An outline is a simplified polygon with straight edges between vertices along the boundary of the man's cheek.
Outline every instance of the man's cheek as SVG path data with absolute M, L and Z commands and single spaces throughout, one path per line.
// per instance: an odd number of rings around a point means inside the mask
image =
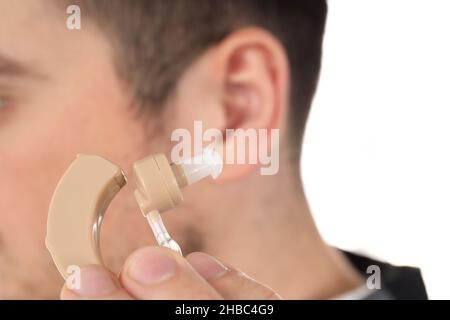
M 17 227 L 23 230 L 23 225 L 34 225 L 32 232 L 44 233 L 43 228 L 45 228 L 45 222 L 49 203 L 53 190 L 57 183 L 59 178 L 64 171 L 66 164 L 64 160 L 54 148 L 50 147 L 44 142 L 46 138 L 42 133 L 34 135 L 30 134 L 28 140 L 20 142 L 4 154 L 0 160 L 0 167 L 4 171 L 0 180 L 0 198 L 1 220 L 7 219 Z

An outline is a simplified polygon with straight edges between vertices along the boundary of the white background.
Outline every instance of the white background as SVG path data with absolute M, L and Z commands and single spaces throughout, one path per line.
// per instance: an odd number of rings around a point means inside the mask
M 450 1 L 372 0 L 330 0 L 321 79 L 307 129 L 302 165 L 303 178 L 314 215 L 325 240 L 342 248 L 364 252 L 393 263 L 415 265 L 421 267 L 430 298 L 450 298 L 450 31 Z

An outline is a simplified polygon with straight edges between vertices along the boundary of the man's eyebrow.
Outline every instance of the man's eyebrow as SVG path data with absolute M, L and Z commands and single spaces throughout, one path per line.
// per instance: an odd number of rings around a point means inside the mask
M 24 77 L 41 78 L 45 76 L 40 73 L 31 66 L 19 61 L 17 61 L 4 55 L 0 54 L 0 77 Z

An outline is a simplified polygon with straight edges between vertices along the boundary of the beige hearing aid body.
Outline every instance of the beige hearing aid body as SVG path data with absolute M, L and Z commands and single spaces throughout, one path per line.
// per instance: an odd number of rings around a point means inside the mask
M 47 227 L 46 245 L 60 274 L 65 278 L 69 277 L 73 266 L 82 266 L 92 264 L 103 264 L 99 246 L 101 221 L 106 210 L 114 196 L 126 183 L 126 178 L 120 167 L 99 156 L 80 154 L 71 164 L 57 185 L 49 207 Z M 135 196 L 142 213 L 147 219 L 159 244 L 168 247 L 181 253 L 179 246 L 175 241 L 171 239 L 158 213 L 174 208 L 184 200 L 180 189 L 209 175 L 217 177 L 222 169 L 221 157 L 208 151 L 205 163 L 194 163 L 186 162 L 179 164 L 170 164 L 164 154 L 158 154 L 150 156 L 135 163 L 133 168 L 137 183 Z

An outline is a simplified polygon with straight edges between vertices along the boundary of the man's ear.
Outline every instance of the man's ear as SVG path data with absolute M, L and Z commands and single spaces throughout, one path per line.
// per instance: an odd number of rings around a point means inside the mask
M 221 131 L 223 143 L 224 169 L 221 176 L 221 180 L 233 180 L 249 173 L 258 168 L 259 164 L 249 163 L 251 158 L 258 158 L 259 143 L 267 143 L 266 150 L 271 150 L 271 143 L 278 144 L 278 141 L 271 141 L 271 131 L 275 129 L 284 131 L 289 88 L 289 71 L 288 62 L 284 49 L 280 43 L 274 36 L 260 28 L 244 28 L 232 33 L 219 43 L 204 53 L 187 71 L 179 83 L 176 98 L 176 111 L 184 124 L 182 126 L 191 130 L 193 124 L 185 121 L 202 120 L 204 130 L 215 127 Z M 257 138 L 256 145 L 247 138 L 244 145 L 238 143 L 238 138 L 230 133 L 240 129 L 254 131 L 259 137 L 259 129 L 267 129 L 267 139 Z M 237 163 L 238 153 L 245 154 L 245 164 Z

